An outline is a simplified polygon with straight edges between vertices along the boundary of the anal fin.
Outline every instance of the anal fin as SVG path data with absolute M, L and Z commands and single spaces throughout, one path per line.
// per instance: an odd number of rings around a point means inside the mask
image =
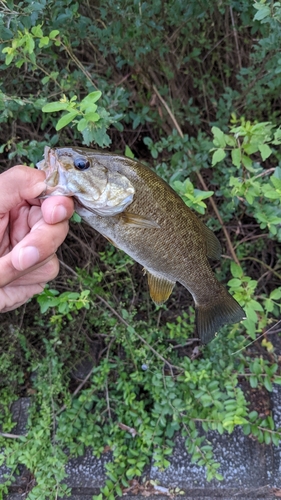
M 146 271 L 151 299 L 153 300 L 156 305 L 160 305 L 164 303 L 170 296 L 176 283 L 161 277 L 156 276 L 147 271 Z

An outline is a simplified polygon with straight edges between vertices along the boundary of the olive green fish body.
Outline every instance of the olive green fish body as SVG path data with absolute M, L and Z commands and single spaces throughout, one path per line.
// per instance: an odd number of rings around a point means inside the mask
M 84 219 L 94 228 L 112 241 L 116 246 L 124 251 L 151 273 L 158 274 L 171 281 L 183 284 L 192 294 L 196 301 L 204 298 L 204 287 L 209 301 L 209 286 L 220 288 L 221 287 L 210 267 L 207 256 L 207 249 L 206 234 L 213 240 L 216 254 L 209 256 L 219 258 L 220 245 L 213 234 L 184 203 L 180 197 L 164 182 L 149 169 L 138 163 L 131 160 L 131 165 L 126 168 L 123 164 L 122 172 L 129 180 L 137 186 L 133 202 L 126 208 L 124 212 L 135 214 L 154 221 L 159 227 L 154 228 L 138 227 L 126 223 L 122 216 L 104 217 L 96 216 L 92 214 L 84 215 Z M 82 208 L 81 213 L 85 213 Z
M 108 198 L 105 205 L 94 206 L 84 200 L 70 182 L 63 193 L 63 188 L 55 190 L 61 181 L 54 179 L 54 168 L 51 174 L 47 172 L 47 182 L 52 177 L 52 194 L 72 194 L 78 201 L 76 210 L 90 225 L 143 266 L 147 274 L 151 297 L 159 305 L 169 297 L 176 281 L 180 283 L 192 294 L 196 307 L 196 317 L 198 334 L 204 343 L 212 339 L 218 329 L 225 324 L 239 321 L 246 316 L 239 305 L 216 278 L 210 266 L 208 258 L 219 258 L 221 251 L 220 244 L 215 236 L 185 204 L 169 185 L 147 167 L 137 161 L 121 156 L 78 148 L 61 148 L 54 151 L 55 159 L 51 154 L 51 159 L 40 162 L 39 167 L 47 171 L 50 163 L 64 166 L 65 177 L 75 176 L 79 178 L 80 190 L 89 192 L 93 183 L 91 170 L 99 173 L 96 183 L 101 185 L 101 194 L 95 203 L 99 205 L 99 200 Z M 76 171 L 74 165 L 79 159 L 83 158 L 91 165 L 84 171 Z M 104 185 L 109 186 L 108 171 L 112 177 L 115 190 L 108 197 Z

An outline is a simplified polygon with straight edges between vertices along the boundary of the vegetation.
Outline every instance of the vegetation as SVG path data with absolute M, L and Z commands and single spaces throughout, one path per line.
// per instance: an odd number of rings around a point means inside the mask
M 176 433 L 182 434 L 193 461 L 205 467 L 208 480 L 222 478 L 206 434 L 210 430 L 231 433 L 236 426 L 262 443 L 278 445 L 281 434 L 274 426 L 268 395 L 281 380 L 278 357 L 281 287 L 281 157 L 280 153 L 281 13 L 279 2 L 245 0 L 140 2 L 133 0 L 84 1 L 64 0 L 0 1 L 0 46 L 2 79 L 0 92 L 1 170 L 22 162 L 33 166 L 42 157 L 44 146 L 87 145 L 138 157 L 169 182 L 218 236 L 225 248 L 225 254 L 215 268 L 218 278 L 228 284 L 233 295 L 245 309 L 248 318 L 241 324 L 225 327 L 211 344 L 202 349 L 194 335 L 194 312 L 189 294 L 179 285 L 167 304 L 159 309 L 151 303 L 141 269 L 125 255 L 108 244 L 92 230 L 74 220 L 67 240 L 58 253 L 62 262 L 60 275 L 41 295 L 19 310 L 2 315 L 0 329 L 1 461 L 10 471 L 0 489 L 0 499 L 7 491 L 18 465 L 25 465 L 33 479 L 25 497 L 31 500 L 55 499 L 71 493 L 64 483 L 66 463 L 69 457 L 81 455 L 89 445 L 97 457 L 110 450 L 114 460 L 107 465 L 107 480 L 100 495 L 112 500 L 134 478 L 140 477 L 146 464 L 153 458 L 157 467 L 168 467 Z M 13 437 L 12 404 L 19 396 L 29 396 L 31 403 L 26 434 L 19 438 Z M 261 411 L 254 396 L 263 393 L 265 411 Z

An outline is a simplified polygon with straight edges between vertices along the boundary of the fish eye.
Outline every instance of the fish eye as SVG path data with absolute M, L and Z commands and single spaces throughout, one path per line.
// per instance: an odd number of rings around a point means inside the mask
M 90 163 L 89 161 L 84 159 L 84 158 L 79 157 L 74 160 L 74 167 L 78 170 L 83 171 L 81 170 L 86 170 L 90 167 Z

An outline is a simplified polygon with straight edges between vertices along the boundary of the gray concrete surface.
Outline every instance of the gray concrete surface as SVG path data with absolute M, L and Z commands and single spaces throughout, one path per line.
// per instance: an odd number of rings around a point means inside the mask
M 185 450 L 183 438 L 177 437 L 173 456 L 169 457 L 170 465 L 167 470 L 161 471 L 152 465 L 147 471 L 146 479 L 156 481 L 159 486 L 142 492 L 152 500 L 161 500 L 173 497 L 175 487 L 185 493 L 178 496 L 184 500 L 211 500 L 222 499 L 226 500 L 247 499 L 270 499 L 277 498 L 273 488 L 280 489 L 281 496 L 281 447 L 261 445 L 243 434 L 238 427 L 230 436 L 226 434 L 222 436 L 215 432 L 209 433 L 208 438 L 214 447 L 215 459 L 221 463 L 220 471 L 224 477 L 223 481 L 213 481 L 209 484 L 206 480 L 204 468 L 191 463 L 189 456 Z M 66 468 L 68 475 L 66 482 L 72 489 L 72 497 L 66 497 L 72 500 L 92 500 L 93 494 L 97 494 L 105 479 L 105 463 L 110 460 L 110 453 L 105 454 L 101 459 L 97 459 L 91 455 L 91 451 L 87 450 L 84 456 L 76 459 L 70 459 Z M 17 424 L 13 431 L 14 435 L 23 433 L 27 418 L 28 398 L 23 398 L 14 404 L 13 411 Z M 26 472 L 22 468 L 9 494 L 4 500 L 23 500 L 26 483 Z M 281 386 L 275 386 L 272 395 L 273 416 L 277 427 L 281 427 Z M 3 475 L 9 470 L 4 467 L 0 467 L 0 483 L 4 481 Z M 135 500 L 144 496 L 127 494 L 125 500 Z M 168 495 L 162 496 L 163 491 Z

